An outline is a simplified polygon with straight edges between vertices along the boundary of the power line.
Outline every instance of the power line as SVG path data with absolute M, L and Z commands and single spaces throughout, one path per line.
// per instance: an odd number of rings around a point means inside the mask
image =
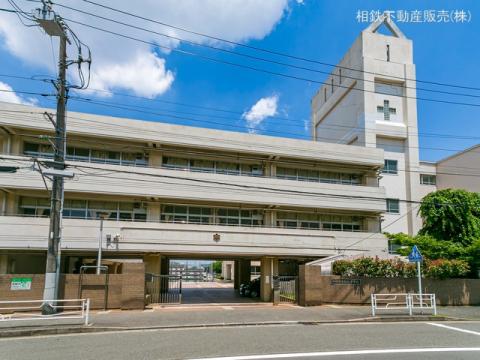
M 178 176 L 149 173 L 122 169 L 108 168 L 102 168 L 97 166 L 93 166 L 67 163 L 67 167 L 78 169 L 87 169 L 99 171 L 103 173 L 94 173 L 88 174 L 89 176 L 104 177 L 118 180 L 118 177 L 107 176 L 113 174 L 118 174 L 142 176 L 152 178 L 159 178 L 163 179 L 174 180 L 174 182 L 164 182 L 162 183 L 179 186 L 189 186 L 188 183 L 194 183 L 227 186 L 227 187 L 251 190 L 258 190 L 261 192 L 271 193 L 291 194 L 303 196 L 311 196 L 350 200 L 354 199 L 374 201 L 377 202 L 386 200 L 385 198 L 379 197 L 352 195 L 332 194 L 320 192 L 303 191 L 287 189 L 274 189 L 268 187 L 253 185 L 238 184 L 214 180 L 196 179 Z M 123 181 L 143 182 L 154 183 L 160 183 L 158 181 L 127 178 L 123 178 Z M 418 201 L 403 199 L 397 199 L 400 203 L 421 204 L 423 201 Z M 29 156 L 24 156 L 26 161 L 38 160 L 37 158 Z M 8 157 L 0 156 L 1 160 L 11 160 Z M 221 190 L 214 186 L 208 186 L 202 185 L 205 187 Z M 179 184 L 178 180 L 186 182 L 186 184 Z M 452 205 L 452 204 L 444 202 L 442 205 Z M 107 185 L 111 183 L 103 183 Z M 96 185 L 99 182 L 95 181 Z M 20 159 L 15 159 L 20 161 Z
M 307 71 L 329 75 L 339 78 L 344 78 L 366 82 L 375 83 L 375 80 L 364 79 L 351 76 L 344 74 L 341 75 L 324 71 L 291 64 L 279 61 L 264 58 L 214 46 L 184 39 L 176 36 L 170 35 L 123 22 L 118 20 L 113 19 L 61 4 L 55 3 L 56 5 L 90 16 L 142 31 L 153 34 L 169 38 L 195 46 L 206 48 L 255 60 L 260 61 Z M 450 95 L 480 98 L 480 95 L 469 94 L 465 93 L 459 93 L 447 91 L 413 87 L 404 85 L 404 89 L 414 89 L 418 91 L 423 91 L 443 94 Z
M 115 126 L 134 130 L 137 132 L 142 130 L 135 127 L 130 126 L 121 124 L 113 123 L 108 124 L 108 126 L 105 126 L 106 124 L 90 119 L 80 118 L 72 116 L 67 116 L 68 119 L 72 119 L 77 120 L 84 122 L 92 122 L 100 126 L 95 125 L 97 129 L 110 130 L 109 126 Z M 153 133 L 157 133 L 161 136 L 166 134 L 178 136 L 178 134 L 170 133 L 162 131 L 154 130 L 147 130 L 149 134 Z M 437 172 L 437 174 L 453 175 L 462 176 L 476 176 L 480 174 L 463 174 L 455 173 Z M 219 141 L 219 138 L 204 137 L 196 135 L 194 137 L 186 135 L 186 137 L 196 138 L 200 138 L 215 141 Z M 425 171 L 408 170 L 402 169 L 398 169 L 399 172 L 408 172 L 425 173 Z M 454 168 L 472 170 L 472 168 L 466 167 L 457 167 L 453 166 L 447 168 Z M 426 149 L 432 149 L 448 151 L 454 151 L 453 149 L 431 148 Z M 30 114 L 43 115 L 42 113 L 34 112 L 25 112 L 21 111 L 21 113 L 26 113 Z M 142 149 L 154 150 L 154 149 L 141 146 Z M 0 110 L 0 112 L 6 112 L 8 113 L 12 111 L 6 110 Z M 202 153 L 197 153 L 190 151 L 190 153 L 197 154 L 206 155 Z M 341 153 L 335 152 L 330 152 L 333 154 L 339 154 Z M 300 150 L 297 148 L 291 148 L 294 150 Z M 290 163 L 287 161 L 281 161 L 284 163 Z M 115 143 L 111 143 L 109 144 L 115 145 Z M 239 156 L 234 156 L 235 159 Z M 259 160 L 258 159 L 250 159 L 253 160 Z M 463 151 L 462 149 L 457 151 Z M 132 147 L 131 145 L 127 147 Z M 291 162 L 297 164 L 299 163 Z M 471 151 L 478 152 L 473 150 Z M 246 160 L 245 158 L 242 159 Z
M 139 106 L 134 106 L 102 101 L 98 101 L 76 97 L 71 97 L 71 99 L 75 101 L 86 102 L 107 107 L 142 113 L 168 117 L 176 119 L 194 122 L 220 125 L 234 128 L 247 129 L 249 127 L 223 123 L 200 119 L 194 119 L 147 110 L 141 110 L 144 109 L 149 109 Z M 269 130 L 264 130 L 263 133 L 280 134 L 286 134 L 293 135 L 302 139 L 311 140 L 310 136 L 292 132 Z M 465 150 L 463 149 L 454 149 L 410 146 L 410 148 L 434 150 L 439 151 L 446 151 L 457 152 Z M 389 145 L 392 147 L 402 149 L 405 147 L 401 145 Z M 317 136 L 316 139 L 332 140 L 330 138 Z M 377 145 L 377 143 L 370 143 L 366 142 L 365 145 Z M 136 109 L 137 107 L 141 109 Z
M 357 69 L 319 61 L 314 59 L 310 59 L 281 52 L 245 44 L 221 38 L 190 30 L 183 27 L 171 25 L 164 22 L 145 17 L 140 15 L 131 13 L 131 12 L 112 7 L 89 0 L 81 0 L 84 2 L 116 12 L 125 15 L 161 25 L 188 33 L 218 41 L 245 48 L 271 54 L 289 58 L 322 65 L 337 68 L 376 75 L 381 75 L 393 78 L 435 85 L 459 88 L 473 90 L 480 90 L 480 88 L 454 84 L 407 78 L 397 77 L 388 74 L 384 74 Z
M 93 88 L 89 87 L 90 90 L 97 92 L 102 92 L 125 97 L 144 100 L 172 105 L 195 108 L 212 111 L 235 114 L 238 115 L 243 115 L 244 112 L 237 111 L 220 108 L 203 106 L 160 99 L 153 99 L 141 96 Z M 478 136 L 464 136 L 438 133 L 420 132 L 413 132 L 409 131 L 409 135 L 416 135 L 424 137 L 435 137 L 461 139 L 463 140 L 468 139 L 477 140 L 475 139 L 480 139 Z M 264 121 L 279 119 L 286 122 L 290 122 L 294 125 L 287 125 L 285 126 L 298 127 L 305 127 L 299 122 L 306 121 L 304 120 L 276 116 L 272 116 L 265 119 Z M 36 75 L 29 77 L 6 74 L 0 74 L 0 77 L 7 77 L 18 78 L 37 81 L 51 81 L 47 78 L 41 79 L 35 79 L 36 76 L 42 76 L 40 75 Z M 182 112 L 177 110 L 174 112 L 190 115 L 195 115 L 212 117 L 231 120 L 231 118 L 208 114 Z M 336 124 L 329 124 L 324 126 L 324 128 L 341 128 L 354 129 L 359 127 Z M 89 98 L 82 98 L 86 101 L 100 101 Z M 403 134 L 403 132 L 390 132 L 393 134 Z M 173 112 L 172 110 L 164 109 L 160 109 L 163 111 L 168 111 Z M 242 118 L 236 118 L 233 120 L 239 120 Z M 131 107 L 135 105 L 127 105 Z M 138 107 L 140 106 L 136 105 L 134 106 Z
M 282 77 L 311 83 L 324 84 L 324 82 L 298 76 L 281 73 L 265 69 L 257 68 L 253 66 L 237 63 L 231 61 L 223 60 L 184 50 L 174 48 L 158 44 L 154 42 L 138 38 L 102 28 L 71 19 L 65 18 L 69 22 L 120 37 L 149 45 L 155 47 L 165 49 L 183 55 L 199 58 L 205 60 L 241 68 L 248 69 L 254 71 Z M 422 101 L 465 106 L 476 107 L 480 107 L 480 104 L 444 100 L 402 95 L 392 95 L 392 96 L 409 99 L 414 99 Z M 370 93 L 377 93 L 374 91 L 356 88 L 353 86 L 345 86 L 337 83 L 336 87 Z

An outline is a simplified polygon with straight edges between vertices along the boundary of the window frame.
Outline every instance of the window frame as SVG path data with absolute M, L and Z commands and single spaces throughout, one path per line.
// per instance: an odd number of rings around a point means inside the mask
M 398 160 L 392 159 L 384 159 L 384 166 L 382 170 L 382 174 L 397 175 L 398 175 Z M 391 167 L 386 165 L 390 162 L 395 164 L 395 169 L 391 169 L 389 168 Z
M 396 215 L 400 214 L 400 201 L 399 199 L 391 198 L 387 198 L 386 201 L 386 213 L 391 214 L 396 214 Z M 396 204 L 398 210 L 394 211 L 393 212 L 391 208 L 392 203 Z
M 436 175 L 434 174 L 420 174 L 420 184 L 423 185 L 432 186 L 436 186 Z M 425 177 L 427 177 L 433 179 L 433 181 L 424 181 Z

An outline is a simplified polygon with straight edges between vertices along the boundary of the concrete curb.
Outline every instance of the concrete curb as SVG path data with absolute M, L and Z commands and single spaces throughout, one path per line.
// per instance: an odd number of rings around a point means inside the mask
M 28 337 L 33 336 L 57 335 L 81 333 L 93 333 L 127 331 L 158 330 L 192 329 L 199 328 L 238 327 L 256 326 L 301 325 L 314 325 L 331 324 L 354 323 L 376 323 L 399 322 L 441 321 L 467 321 L 469 320 L 443 316 L 418 316 L 414 317 L 406 316 L 390 316 L 388 317 L 372 317 L 342 320 L 297 321 L 296 320 L 286 321 L 243 322 L 225 323 L 197 324 L 174 325 L 154 326 L 127 327 L 90 326 L 75 326 L 63 327 L 52 325 L 49 327 L 0 330 L 0 338 Z

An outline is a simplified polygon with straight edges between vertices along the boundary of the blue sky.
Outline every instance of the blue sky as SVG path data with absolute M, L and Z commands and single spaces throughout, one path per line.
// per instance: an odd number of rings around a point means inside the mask
M 216 18 L 205 18 L 196 26 L 195 10 L 184 19 L 170 14 L 163 19 L 142 6 L 142 1 L 136 1 L 136 13 L 199 31 L 212 31 L 212 35 L 230 38 L 247 44 L 334 64 L 339 61 L 358 35 L 369 24 L 357 22 L 356 10 L 468 10 L 472 17 L 469 23 L 398 23 L 399 27 L 414 43 L 414 58 L 417 68 L 417 79 L 476 87 L 480 87 L 478 35 L 480 35 L 480 1 L 336 1 L 306 0 L 302 3 L 284 0 L 271 0 L 273 5 L 245 14 L 255 22 L 242 28 L 241 18 L 243 9 L 219 10 Z M 186 56 L 174 52 L 168 53 L 150 47 L 150 51 L 165 62 L 154 65 L 163 70 L 163 82 L 170 76 L 173 80 L 151 97 L 159 101 L 93 93 L 77 94 L 102 101 L 141 107 L 142 113 L 73 101 L 69 101 L 69 109 L 73 110 L 246 132 L 246 120 L 241 116 L 262 98 L 277 98 L 276 116 L 264 118 L 256 132 L 268 135 L 305 138 L 309 136 L 304 124 L 310 118 L 310 99 L 320 86 L 315 83 L 288 79 Z M 480 107 L 464 106 L 418 101 L 419 132 L 474 137 L 478 139 L 456 139 L 434 136 L 420 137 L 421 159 L 433 161 L 480 142 Z M 36 29 L 23 27 L 13 15 L 3 13 L 20 24 L 6 37 L 6 27 L 0 26 L 0 73 L 27 76 L 45 74 L 54 75 L 50 40 Z M 209 50 L 182 44 L 174 44 L 175 49 L 193 51 L 207 56 L 319 81 L 327 75 L 302 71 L 245 59 Z M 42 36 L 47 38 L 43 48 L 48 47 L 48 60 L 35 60 L 34 48 L 31 59 L 23 52 L 8 45 L 9 36 L 24 36 Z M 0 82 L 7 84 L 15 90 L 48 91 L 49 85 L 43 83 L 0 77 Z M 330 67 L 290 60 L 213 42 L 212 45 L 330 72 Z M 104 83 L 96 81 L 97 87 L 111 81 L 110 91 L 141 96 L 138 91 L 103 74 Z M 480 98 L 447 96 L 419 91 L 417 95 L 421 97 L 480 104 Z M 111 37 L 120 60 L 124 54 L 120 51 L 125 45 L 125 52 L 133 53 L 140 44 L 128 40 Z M 107 63 L 109 52 L 99 47 L 92 47 L 94 66 L 97 53 L 102 64 L 115 65 L 111 58 Z M 232 112 L 218 112 L 168 103 L 164 101 L 224 109 Z M 466 93 L 480 96 L 480 91 L 476 90 L 433 87 L 429 88 Z M 95 8 L 79 1 L 61 1 L 77 8 L 91 11 Z M 135 36 L 150 41 L 162 41 L 154 36 L 136 31 Z M 80 39 L 88 30 L 80 26 L 71 24 Z M 105 27 L 110 25 L 98 19 L 90 19 L 89 24 Z M 143 27 L 145 22 L 127 17 L 122 20 Z M 32 9 L 32 3 L 18 0 L 18 4 L 24 9 Z M 122 9 L 123 2 L 98 0 Z M 38 104 L 53 107 L 53 101 L 40 98 Z M 118 19 L 117 14 L 97 9 L 99 13 Z M 227 16 L 236 11 L 240 14 L 237 22 Z M 0 0 L 0 8 L 10 8 L 7 0 Z M 204 24 L 218 20 L 219 26 L 210 28 Z M 103 34 L 105 47 L 108 48 L 110 35 Z M 147 112 L 171 114 L 175 117 L 155 115 Z M 179 1 L 188 9 L 189 1 Z M 157 26 L 152 28 L 161 32 L 166 29 Z M 56 7 L 62 15 L 67 10 Z M 186 35 L 181 32 L 174 32 L 179 36 Z M 133 33 L 123 28 L 124 33 Z M 199 12 L 198 17 L 207 16 Z M 452 149 L 450 151 L 431 148 Z M 148 78 L 148 74 L 138 74 Z

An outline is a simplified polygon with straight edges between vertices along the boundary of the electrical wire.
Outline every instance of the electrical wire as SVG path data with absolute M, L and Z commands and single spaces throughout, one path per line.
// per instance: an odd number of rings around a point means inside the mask
M 79 120 L 79 125 L 85 122 L 92 122 L 99 125 L 95 125 L 95 130 L 111 130 L 108 126 L 101 126 L 105 123 L 100 123 L 92 119 L 88 119 L 75 117 L 71 116 L 67 116 L 68 119 Z M 135 127 L 130 126 L 121 124 L 110 123 L 109 126 L 115 126 L 134 130 L 138 133 L 139 129 Z M 178 134 L 161 131 L 147 130 L 146 133 L 150 134 L 158 132 L 159 136 L 166 135 L 173 135 L 178 136 Z M 477 176 L 477 174 L 465 174 L 445 172 L 435 172 L 438 174 L 452 175 L 463 176 Z M 425 171 L 418 170 L 412 170 L 398 169 L 398 172 L 408 172 L 425 173 Z M 140 148 L 151 151 L 156 149 L 146 147 L 141 145 Z M 461 169 L 472 170 L 472 168 L 466 167 L 457 167 L 453 166 L 452 168 L 457 168 Z M 289 161 L 282 160 L 277 162 L 282 163 L 294 163 L 293 161 L 289 162 Z M 26 112 L 30 114 L 43 115 L 42 113 L 34 112 Z M 212 140 L 219 141 L 219 139 L 215 138 L 208 137 L 207 140 Z M 433 148 L 431 149 L 443 150 L 447 151 L 452 149 Z M 190 151 L 187 153 L 194 154 L 200 154 Z M 249 159 L 258 161 L 258 158 L 251 158 Z M 302 149 L 296 148 L 291 148 L 294 150 L 300 150 Z M 115 143 L 109 143 L 112 145 L 118 145 Z M 234 158 L 240 158 L 237 154 Z M 342 154 L 333 152 L 332 152 L 332 154 Z M 136 145 L 129 145 L 130 148 Z M 4 111 L 8 113 L 10 111 L 6 110 Z M 479 151 L 471 150 L 474 152 L 478 152 Z M 201 137 L 199 138 L 205 139 L 205 137 Z M 200 153 L 201 155 L 205 155 L 204 153 Z M 200 136 L 195 136 L 196 139 Z M 462 149 L 457 151 L 463 151 Z
M 145 17 L 134 13 L 109 6 L 89 0 L 81 0 L 84 2 L 125 15 L 153 23 L 161 25 L 195 35 L 205 37 L 209 39 L 253 50 L 284 57 L 316 64 L 363 73 L 378 75 L 405 80 L 428 84 L 474 90 L 480 90 L 480 88 L 454 84 L 423 80 L 399 77 L 391 76 L 393 75 L 366 71 L 344 66 L 319 61 L 314 59 L 310 59 L 281 52 L 232 41 L 198 32 L 187 29 L 183 27 L 171 25 L 164 22 Z
M 193 52 L 174 48 L 166 46 L 150 41 L 138 38 L 88 24 L 68 18 L 64 18 L 72 23 L 120 37 L 149 45 L 154 47 L 163 49 L 183 55 L 187 56 L 194 57 L 213 62 L 228 65 L 239 68 L 243 68 L 258 72 L 310 83 L 323 84 L 325 83 L 322 81 L 316 80 L 298 76 L 281 73 L 244 64 L 219 59 Z M 480 107 L 480 104 L 445 100 L 402 95 L 391 95 L 397 97 L 409 99 L 446 104 L 476 107 Z M 354 88 L 355 82 L 352 87 L 338 84 L 334 86 L 338 88 L 343 88 L 351 90 L 369 93 L 377 93 L 374 91 L 364 89 Z
M 123 22 L 118 20 L 109 18 L 65 5 L 63 4 L 53 3 L 61 7 L 87 15 L 117 24 L 139 30 L 149 33 L 172 39 L 191 45 L 211 49 L 217 51 L 255 60 L 293 68 L 298 70 L 302 70 L 329 75 L 336 77 L 350 79 L 364 82 L 375 83 L 375 80 L 364 79 L 344 74 L 340 75 L 321 70 L 304 67 L 269 59 L 242 53 L 235 51 L 188 40 L 175 36 L 159 32 Z M 439 90 L 429 89 L 417 87 L 413 87 L 404 85 L 403 88 L 408 89 L 414 89 L 418 91 L 424 91 L 449 95 L 471 97 L 476 98 L 480 98 L 480 95 L 461 93 Z

